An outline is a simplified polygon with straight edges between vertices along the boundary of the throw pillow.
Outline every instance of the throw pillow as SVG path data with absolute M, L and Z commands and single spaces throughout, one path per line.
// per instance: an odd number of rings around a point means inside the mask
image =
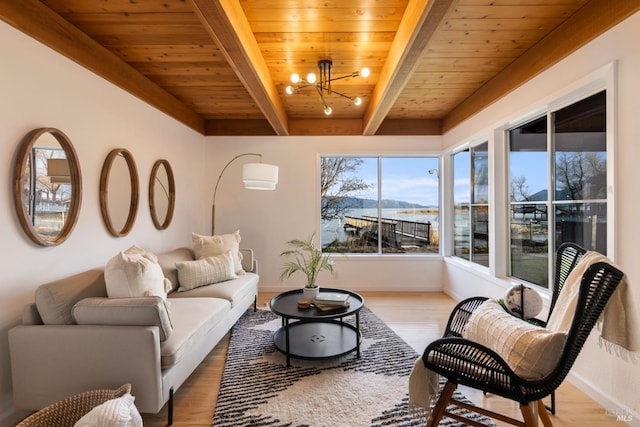
M 224 235 L 204 236 L 192 233 L 192 242 L 196 260 L 208 257 L 221 255 L 231 251 L 235 268 L 236 275 L 245 273 L 242 266 L 242 255 L 239 249 L 239 244 L 241 240 L 240 231 L 238 230 L 233 233 Z
M 86 298 L 75 304 L 72 310 L 72 315 L 77 325 L 101 325 L 124 326 L 155 326 L 159 328 L 161 342 L 167 340 L 173 330 L 165 300 L 155 295 L 150 297 L 122 298 Z
M 123 396 L 118 398 L 109 400 L 95 407 L 74 424 L 74 427 L 139 427 L 143 426 L 142 419 L 134 403 L 135 398 L 128 393 Z
M 542 378 L 551 372 L 557 364 L 567 336 L 566 332 L 554 332 L 519 319 L 507 313 L 497 301 L 490 299 L 478 307 L 470 317 L 462 336 L 467 339 L 483 345 L 498 353 L 517 375 L 523 378 L 533 380 Z
M 113 298 L 120 298 L 144 296 L 159 296 L 166 300 L 167 294 L 167 290 L 172 285 L 169 281 L 165 279 L 161 266 L 157 263 L 157 258 L 154 254 L 150 253 L 139 247 L 134 245 L 125 251 L 121 252 L 109 260 L 105 269 L 105 281 L 108 297 Z
M 231 251 L 229 251 L 222 255 L 208 257 L 193 261 L 176 262 L 176 266 L 180 285 L 178 292 L 186 291 L 197 287 L 237 278 Z

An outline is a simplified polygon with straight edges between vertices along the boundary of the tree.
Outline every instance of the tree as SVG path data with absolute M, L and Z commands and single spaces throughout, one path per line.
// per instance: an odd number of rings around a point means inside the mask
M 557 182 L 556 187 L 559 192 L 566 192 L 566 200 L 596 199 L 606 198 L 606 158 L 599 153 L 589 153 L 581 152 L 567 153 L 563 152 L 558 155 L 556 161 L 556 178 Z
M 526 183 L 526 177 L 522 176 L 518 176 L 516 177 L 512 177 L 511 182 L 511 190 L 510 194 L 512 202 L 521 201 L 528 201 L 530 197 L 528 186 Z
M 354 175 L 359 166 L 363 163 L 363 159 L 347 157 L 323 157 L 321 160 L 321 218 L 324 220 L 329 220 L 341 217 L 349 207 L 345 202 L 348 197 L 352 197 L 361 191 L 369 189 L 371 185 L 366 183 L 359 177 Z

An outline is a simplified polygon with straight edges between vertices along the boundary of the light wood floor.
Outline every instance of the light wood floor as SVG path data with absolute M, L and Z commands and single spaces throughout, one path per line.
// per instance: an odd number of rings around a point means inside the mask
M 362 292 L 368 307 L 420 354 L 429 342 L 441 336 L 450 312 L 456 302 L 443 293 L 422 293 Z M 228 344 L 228 335 L 211 352 L 203 362 L 175 394 L 174 426 L 210 426 L 213 415 Z M 608 416 L 603 408 L 575 387 L 566 382 L 556 392 L 557 415 L 550 417 L 555 427 L 582 426 L 597 427 L 614 426 L 619 427 L 623 424 Z M 484 396 L 480 393 L 461 386 L 461 391 L 476 404 L 520 419 L 518 404 L 496 396 Z M 158 415 L 143 414 L 144 426 L 166 426 L 167 410 L 166 405 Z M 258 305 L 264 307 L 274 294 L 264 293 L 259 295 Z M 499 427 L 509 425 L 504 423 L 498 423 Z

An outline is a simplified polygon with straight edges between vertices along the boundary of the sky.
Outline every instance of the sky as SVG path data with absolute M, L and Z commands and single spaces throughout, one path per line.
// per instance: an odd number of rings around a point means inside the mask
M 429 174 L 429 170 L 438 171 L 439 167 L 439 159 L 435 157 L 382 157 L 382 199 L 388 199 L 409 202 L 427 206 L 438 206 L 438 173 Z M 512 153 L 510 160 L 512 177 L 524 175 L 530 195 L 546 188 L 547 170 L 546 153 L 537 153 L 541 158 L 532 158 L 532 152 L 525 155 L 519 153 Z M 361 157 L 364 161 L 359 167 L 357 174 L 366 182 L 371 185 L 371 190 L 359 193 L 356 197 L 372 199 L 377 199 L 377 177 L 378 157 Z M 455 199 L 459 202 L 468 202 L 470 193 L 470 177 L 468 170 L 464 173 L 458 173 L 454 178 Z M 468 156 L 459 160 L 469 162 Z
M 383 157 L 382 162 L 382 199 L 388 199 L 409 202 L 427 206 L 438 206 L 438 173 L 429 174 L 429 170 L 438 170 L 439 164 L 439 157 Z M 378 199 L 377 190 L 377 173 L 378 157 L 361 157 L 365 162 L 358 168 L 358 175 L 366 182 L 372 185 L 370 192 L 361 192 L 357 197 L 374 199 Z

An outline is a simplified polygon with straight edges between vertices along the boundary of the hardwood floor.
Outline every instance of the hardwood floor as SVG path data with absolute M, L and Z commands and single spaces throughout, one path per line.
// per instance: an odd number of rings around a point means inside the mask
M 419 353 L 423 351 L 427 344 L 441 335 L 455 302 L 443 293 L 362 292 L 368 307 Z M 174 426 L 211 426 L 215 405 L 228 345 L 228 337 L 225 337 L 211 352 L 198 368 L 175 394 Z M 554 427 L 585 426 L 593 427 L 622 426 L 613 416 L 608 416 L 603 408 L 571 384 L 565 382 L 556 392 L 557 415 L 551 417 Z M 479 392 L 461 386 L 461 391 L 476 404 L 520 419 L 518 406 L 514 402 L 495 396 L 484 396 Z M 166 426 L 167 410 L 166 405 L 159 414 L 143 414 L 144 426 Z M 274 294 L 270 293 L 261 293 L 258 299 L 259 306 L 264 308 Z M 500 426 L 506 426 L 506 423 L 496 423 Z

